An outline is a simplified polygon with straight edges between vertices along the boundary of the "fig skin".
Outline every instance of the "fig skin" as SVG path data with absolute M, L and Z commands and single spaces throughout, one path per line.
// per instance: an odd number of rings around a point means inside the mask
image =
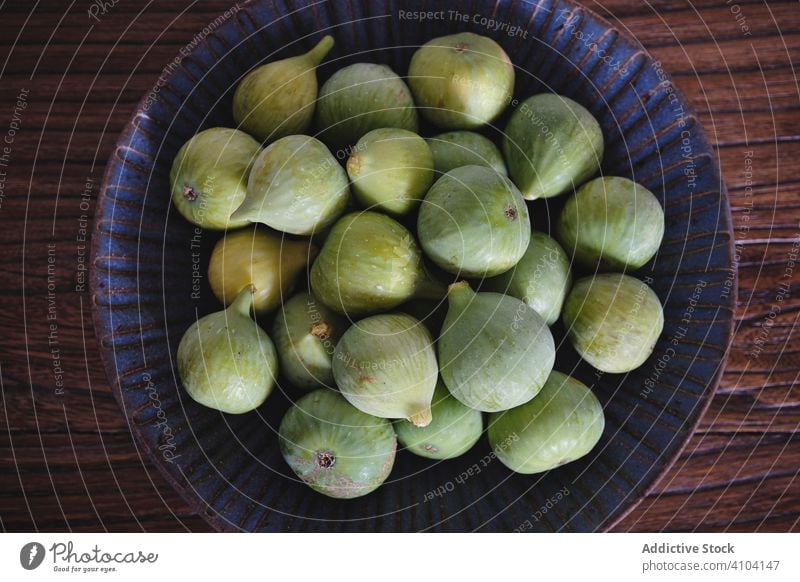
M 272 327 L 272 336 L 278 352 L 282 372 L 293 386 L 307 391 L 324 386 L 333 387 L 332 359 L 336 344 L 348 326 L 348 322 L 327 308 L 310 293 L 304 292 L 296 295 L 284 303 L 278 312 Z
M 429 276 L 423 267 L 421 251 L 411 233 L 396 221 L 388 216 L 376 212 L 364 211 L 348 214 L 340 219 L 331 230 L 311 270 L 311 286 L 315 296 L 327 306 L 337 312 L 352 317 L 389 310 L 415 297 L 438 298 L 444 295 L 444 289 Z
M 285 413 L 279 428 L 279 446 L 284 459 L 298 477 L 314 490 L 329 497 L 341 499 L 350 499 L 363 496 L 377 489 L 386 479 L 391 471 L 396 453 L 396 437 L 390 422 L 359 411 L 336 392 L 328 389 L 319 389 L 302 397 Z
M 557 371 L 553 371 L 538 396 L 527 403 L 507 411 L 490 415 L 488 433 L 490 445 L 501 462 L 515 472 L 526 474 L 540 473 L 579 459 L 589 453 L 601 438 L 605 424 L 603 409 L 595 395 L 581 382 Z
M 447 390 L 441 379 L 435 389 L 431 407 L 432 417 L 431 423 L 425 427 L 418 427 L 406 420 L 398 420 L 393 423 L 399 443 L 409 451 L 421 457 L 439 460 L 455 458 L 465 453 L 472 448 L 479 439 L 483 430 L 483 420 L 481 412 L 467 407 L 452 396 Z
M 258 408 L 272 392 L 278 372 L 277 354 L 270 338 L 249 316 L 253 298 L 253 289 L 249 288 L 242 291 L 227 310 L 206 315 L 190 326 L 182 338 L 177 351 L 177 366 L 180 378 L 188 394 L 197 402 L 207 407 L 231 414 L 242 414 Z
M 571 343 L 581 357 L 597 369 L 607 373 L 625 373 L 640 367 L 651 354 L 662 331 L 664 323 L 663 310 L 657 296 L 647 284 L 633 277 L 615 273 L 609 273 L 582 278 L 575 283 L 564 304 L 563 319 Z
M 619 177 L 600 177 L 585 184 L 568 198 L 557 222 L 556 233 L 565 248 L 579 264 L 587 268 L 624 271 L 638 269 L 652 259 L 661 244 L 665 228 L 664 212 L 657 198 L 646 188 L 628 179 Z
M 352 190 L 360 203 L 370 210 L 379 210 L 394 216 L 403 216 L 415 210 L 427 192 L 433 181 L 433 156 L 427 143 L 415 133 L 397 128 L 380 128 L 369 132 L 359 140 L 348 160 L 346 168 L 351 181 Z
M 523 101 L 512 114 L 506 127 L 502 143 L 502 148 L 510 175 L 526 200 L 553 197 L 576 188 L 598 171 L 603 157 L 604 144 L 602 130 L 590 112 L 574 101 L 565 97 L 553 94 L 540 94 Z
M 416 426 L 427 426 L 431 421 L 431 403 L 438 376 L 438 369 L 432 336 L 425 326 L 415 318 L 403 313 L 391 313 L 372 316 L 357 322 L 345 332 L 335 349 L 333 361 L 333 370 L 335 381 L 343 396 L 359 410 L 383 418 L 406 418 Z
M 305 133 L 312 121 L 318 90 L 316 68 L 334 46 L 334 39 L 330 36 L 325 36 L 315 47 L 305 54 L 266 64 L 256 68 L 246 75 L 235 91 L 233 102 L 233 116 L 238 126 L 263 142 L 275 140 L 289 135 Z
M 344 170 L 324 144 L 315 138 L 303 135 L 291 135 L 278 140 L 263 150 L 254 163 L 248 182 L 246 198 L 233 216 L 266 225 L 285 233 L 307 236 L 317 233 L 331 224 L 345 211 L 349 196 L 349 181 Z
M 506 294 L 521 300 L 535 310 L 544 319 L 548 326 L 552 326 L 559 318 L 563 304 L 572 284 L 572 276 L 569 257 L 557 242 L 546 234 L 536 231 L 531 231 L 531 239 L 526 252 L 514 268 L 496 277 L 486 280 L 481 289 Z
M 320 91 L 316 114 L 316 123 L 321 139 L 333 147 L 340 147 L 354 144 L 367 133 L 375 129 L 391 127 L 418 133 L 418 117 L 411 92 L 405 82 L 388 66 L 369 63 L 357 63 L 338 70 L 323 85 Z
M 513 94 L 515 78 L 514 68 L 507 54 L 496 42 L 488 37 L 468 32 L 464 32 L 433 39 L 418 49 L 412 57 L 407 78 L 421 115 L 435 125 L 443 129 L 474 129 L 490 123 L 498 117 L 510 102 Z
M 173 162 L 170 173 L 170 184 L 172 201 L 181 215 L 194 225 L 215 230 L 243 227 L 250 221 L 244 218 L 234 219 L 230 217 L 245 198 L 247 183 L 253 163 L 261 150 L 261 145 L 244 132 L 227 128 L 211 128 L 196 134 L 181 147 Z
M 310 241 L 289 239 L 260 227 L 252 227 L 228 233 L 214 246 L 208 268 L 208 278 L 213 294 L 225 305 L 229 305 L 242 290 L 252 285 L 255 289 L 253 299 L 254 312 L 258 315 L 263 315 L 275 310 L 292 291 L 300 274 L 317 254 L 318 250 Z
M 434 136 L 426 140 L 433 154 L 434 166 L 437 175 L 446 173 L 456 168 L 468 165 L 479 165 L 488 167 L 507 177 L 507 170 L 500 151 L 493 142 L 481 134 L 470 131 L 453 131 Z
M 516 298 L 492 292 L 474 293 L 468 283 L 462 281 L 449 286 L 448 291 L 449 308 L 438 344 L 438 351 L 441 376 L 451 394 L 468 407 L 485 412 L 495 412 L 509 409 L 523 404 L 536 396 L 553 368 L 555 357 L 555 348 L 552 334 L 543 319 L 532 309 Z
M 514 267 L 524 254 L 529 244 L 531 230 L 527 206 L 519 191 L 509 179 L 486 167 L 472 165 L 454 169 L 437 180 L 428 192 L 418 214 L 417 231 L 423 251 L 434 263 L 447 272 L 466 277 L 490 277 L 498 275 Z

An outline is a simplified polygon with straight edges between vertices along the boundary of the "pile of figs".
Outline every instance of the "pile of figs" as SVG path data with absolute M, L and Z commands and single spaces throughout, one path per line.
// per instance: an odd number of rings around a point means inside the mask
M 603 131 L 591 113 L 573 100 L 549 92 L 514 101 L 515 67 L 500 45 L 484 35 L 461 33 L 433 39 L 415 51 L 404 78 L 384 64 L 362 62 L 340 68 L 319 88 L 316 70 L 335 44 L 329 35 L 305 54 L 259 66 L 242 78 L 232 99 L 236 128 L 209 128 L 190 138 L 175 157 L 170 176 L 172 201 L 180 214 L 195 226 L 223 232 L 208 261 L 208 282 L 224 309 L 201 317 L 185 332 L 177 351 L 177 370 L 187 394 L 198 403 L 230 415 L 259 409 L 277 386 L 294 400 L 278 428 L 279 449 L 295 474 L 314 490 L 334 498 L 354 498 L 376 490 L 390 475 L 399 443 L 407 452 L 439 461 L 463 455 L 486 434 L 497 458 L 513 471 L 526 474 L 544 472 L 587 455 L 599 441 L 604 429 L 603 406 L 584 382 L 555 370 L 556 344 L 551 328 L 562 330 L 577 354 L 602 373 L 625 374 L 644 363 L 663 329 L 663 310 L 658 298 L 646 283 L 631 274 L 654 258 L 664 233 L 664 212 L 657 198 L 643 186 L 623 177 L 599 176 L 604 150 Z M 531 230 L 532 215 L 549 212 L 545 199 L 559 196 L 550 234 Z M 493 124 L 510 106 L 512 110 L 500 129 Z

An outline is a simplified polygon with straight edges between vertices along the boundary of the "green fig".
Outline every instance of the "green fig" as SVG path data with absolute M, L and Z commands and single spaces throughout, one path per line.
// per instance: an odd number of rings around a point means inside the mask
M 607 373 L 626 373 L 642 365 L 652 352 L 664 326 L 663 310 L 657 296 L 647 284 L 633 277 L 616 273 L 596 275 L 577 280 L 564 305 L 563 318 L 570 341 L 580 356 L 597 369 Z
M 567 199 L 556 226 L 556 234 L 566 249 L 580 265 L 593 269 L 598 267 L 615 270 L 637 269 L 653 258 L 661 243 L 665 228 L 664 212 L 657 198 L 646 188 L 628 179 L 619 177 L 601 177 L 588 182 Z
M 360 411 L 347 402 L 340 394 L 328 389 L 319 389 L 300 398 L 285 414 L 279 428 L 279 444 L 282 455 L 295 474 L 315 491 L 333 498 L 348 499 L 359 497 L 374 491 L 385 481 L 392 469 L 396 453 L 396 436 L 389 420 L 375 417 Z
M 523 101 L 511 116 L 505 130 L 502 147 L 511 177 L 527 200 L 552 197 L 578 187 L 598 170 L 602 161 L 604 146 L 602 131 L 597 121 L 585 108 L 568 98 L 553 94 L 540 94 Z
M 235 92 L 233 102 L 233 115 L 236 122 L 241 128 L 264 142 L 274 140 L 285 136 L 304 133 L 311 123 L 317 98 L 318 86 L 316 75 L 316 68 L 333 47 L 334 41 L 331 36 L 325 36 L 315 47 L 305 54 L 263 65 L 249 72 L 239 84 Z
M 498 117 L 511 100 L 514 88 L 515 76 L 514 68 L 507 54 L 496 42 L 488 37 L 468 32 L 464 32 L 433 39 L 418 49 L 412 57 L 409 67 L 409 83 L 416 103 L 422 116 L 435 125 L 444 129 L 474 129 L 490 123 Z
M 341 218 L 331 230 L 311 270 L 311 287 L 316 297 L 326 305 L 337 312 L 354 316 L 389 310 L 414 297 L 439 298 L 445 293 L 440 285 L 432 280 L 425 270 L 422 261 L 422 253 L 410 232 L 391 217 L 375 212 L 364 211 L 349 214 Z
M 443 383 L 439 381 L 434 392 L 431 409 L 432 415 L 432 422 L 424 427 L 418 427 L 406 420 L 398 420 L 393 423 L 400 444 L 412 453 L 423 457 L 440 460 L 458 457 L 471 449 L 481 436 L 483 428 L 482 412 L 466 407 L 449 393 Z
M 324 229 L 343 213 L 347 205 L 349 194 L 349 183 L 345 171 L 323 143 L 312 137 L 301 135 L 292 135 L 278 140 L 263 150 L 254 163 L 247 186 L 247 196 L 232 217 L 264 224 L 282 232 L 300 235 L 312 235 Z
M 507 171 L 501 152 L 493 142 L 481 134 L 470 131 L 454 131 L 437 135 L 426 140 L 433 154 L 434 168 L 437 173 L 442 174 L 459 167 L 469 165 L 477 165 L 486 166 L 505 176 Z
M 471 277 L 490 277 L 498 275 L 514 267 L 523 255 L 529 244 L 531 230 L 527 206 L 519 191 L 509 179 L 486 167 L 472 165 L 454 169 L 437 180 L 427 194 L 418 214 L 418 234 L 423 251 L 439 267 L 453 274 Z
M 553 325 L 560 315 L 563 304 L 572 282 L 569 257 L 556 241 L 544 233 L 531 231 L 531 239 L 526 252 L 514 268 L 498 276 L 485 281 L 482 288 L 486 290 L 507 294 L 522 300 L 539 314 L 548 325 Z
M 388 66 L 369 63 L 357 63 L 338 70 L 322 85 L 317 106 L 316 121 L 323 140 L 334 146 L 354 145 L 359 139 L 371 130 L 387 127 L 401 128 L 416 133 L 418 129 L 418 118 L 410 90 L 403 80 Z
M 371 316 L 356 323 L 345 332 L 335 349 L 333 364 L 333 372 L 336 383 L 344 397 L 358 409 L 378 417 L 407 419 L 416 426 L 427 426 L 431 421 L 431 402 L 438 375 L 438 370 L 432 336 L 423 324 L 407 314 L 398 313 Z
M 308 241 L 292 240 L 260 227 L 253 227 L 230 232 L 217 242 L 212 252 L 208 270 L 209 283 L 213 293 L 224 305 L 228 305 L 246 288 L 254 286 L 253 308 L 256 315 L 263 315 L 272 311 L 291 293 L 299 276 L 318 252 L 317 247 Z
M 354 194 L 361 204 L 370 209 L 382 210 L 392 215 L 401 216 L 413 211 L 424 197 L 433 181 L 433 158 L 429 147 L 425 141 L 415 133 L 400 128 L 380 128 L 369 132 L 359 140 L 348 160 L 346 167 Z
M 557 371 L 553 371 L 538 396 L 527 403 L 507 411 L 493 414 L 489 418 L 488 439 L 495 453 L 502 463 L 515 472 L 526 474 L 540 473 L 579 459 L 589 453 L 601 438 L 605 424 L 603 409 L 595 395 L 581 382 Z
M 261 145 L 247 134 L 238 130 L 225 128 L 211 128 L 195 135 L 181 147 L 171 166 L 170 183 L 172 200 L 180 214 L 193 224 L 204 228 L 215 229 L 237 228 L 250 223 L 246 218 L 234 219 L 230 217 L 245 198 L 248 178 L 253 164 L 261 149 Z
M 249 288 L 242 291 L 234 302 L 226 310 L 206 315 L 190 326 L 181 339 L 177 354 L 177 365 L 180 378 L 190 397 L 202 405 L 231 414 L 241 414 L 255 409 L 263 403 L 273 390 L 278 369 L 277 355 L 273 344 L 269 337 L 249 316 L 253 298 L 253 290 Z
M 459 282 L 448 287 L 449 308 L 438 344 L 438 350 L 441 376 L 451 394 L 465 405 L 486 412 L 495 412 L 519 406 L 536 396 L 552 370 L 555 358 L 555 348 L 552 334 L 543 319 L 532 309 L 516 298 L 496 293 L 474 293 L 467 282 Z
M 293 386 L 308 390 L 324 386 L 333 387 L 332 359 L 336 344 L 349 324 L 342 318 L 319 302 L 311 293 L 299 293 L 284 303 L 273 324 L 272 334 L 278 353 L 282 372 Z

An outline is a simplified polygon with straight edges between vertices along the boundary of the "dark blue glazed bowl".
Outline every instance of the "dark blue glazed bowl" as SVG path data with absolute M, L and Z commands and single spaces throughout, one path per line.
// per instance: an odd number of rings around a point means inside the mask
M 436 3 L 410 0 L 253 1 L 216 22 L 192 52 L 170 64 L 152 93 L 147 94 L 123 133 L 109 161 L 97 209 L 92 252 L 93 319 L 110 382 L 140 446 L 183 496 L 219 530 L 296 531 L 514 531 L 591 531 L 609 529 L 644 496 L 679 454 L 716 388 L 731 337 L 736 288 L 729 207 L 716 160 L 696 120 L 666 74 L 636 41 L 586 9 L 564 0 L 451 3 L 459 18 L 445 10 L 441 19 L 418 21 L 410 12 L 443 10 Z M 403 75 L 415 48 L 434 37 L 466 30 L 490 35 L 502 45 L 518 68 L 516 94 L 520 100 L 543 90 L 567 95 L 586 106 L 599 120 L 607 139 L 603 173 L 633 178 L 657 194 L 665 209 L 667 229 L 659 255 L 636 274 L 650 282 L 665 307 L 665 330 L 650 360 L 628 375 L 600 375 L 578 359 L 556 325 L 559 370 L 573 374 L 591 386 L 604 405 L 607 423 L 601 442 L 586 458 L 540 476 L 515 475 L 492 457 L 485 438 L 465 457 L 437 464 L 401 451 L 388 482 L 374 493 L 357 500 L 335 501 L 315 493 L 295 478 L 280 456 L 275 431 L 293 393 L 289 387 L 276 391 L 259 411 L 241 416 L 224 415 L 195 404 L 180 387 L 174 364 L 179 339 L 197 316 L 219 309 L 203 277 L 217 233 L 195 230 L 170 206 L 168 180 L 170 164 L 179 147 L 197 131 L 213 126 L 232 126 L 231 101 L 235 84 L 253 65 L 305 52 L 324 34 L 333 34 L 338 44 L 319 72 L 321 82 L 342 66 L 361 61 L 384 62 Z M 559 200 L 531 205 L 538 227 L 546 229 Z

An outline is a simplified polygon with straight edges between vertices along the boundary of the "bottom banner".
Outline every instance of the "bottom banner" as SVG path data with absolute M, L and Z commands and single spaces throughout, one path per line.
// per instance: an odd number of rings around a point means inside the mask
M 236 577 L 269 580 L 287 575 L 299 580 L 319 576 L 327 581 L 436 579 L 495 579 L 500 576 L 529 578 L 547 576 L 567 577 L 608 575 L 623 580 L 740 580 L 779 581 L 800 579 L 797 551 L 798 537 L 791 534 L 538 534 L 529 536 L 482 534 L 103 534 L 5 534 L 0 537 L 0 580 L 92 579 L 120 581 L 195 576 L 204 581 Z

